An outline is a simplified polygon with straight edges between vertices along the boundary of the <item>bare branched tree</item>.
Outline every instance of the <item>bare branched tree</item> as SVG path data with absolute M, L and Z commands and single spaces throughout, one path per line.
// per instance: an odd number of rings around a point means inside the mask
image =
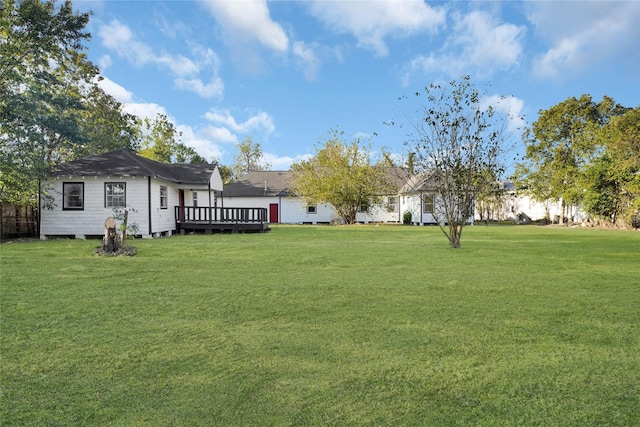
M 415 93 L 420 97 L 425 96 L 417 112 L 417 117 L 410 120 L 415 132 L 412 141 L 408 142 L 410 152 L 414 153 L 416 172 L 422 173 L 434 203 L 433 215 L 452 247 L 458 248 L 464 226 L 473 220 L 475 200 L 491 191 L 504 172 L 504 156 L 508 125 L 507 117 L 498 114 L 495 107 L 484 105 L 479 91 L 472 86 L 469 76 L 463 76 L 461 80 L 450 82 L 448 86 L 432 84 L 424 89 L 424 93 Z

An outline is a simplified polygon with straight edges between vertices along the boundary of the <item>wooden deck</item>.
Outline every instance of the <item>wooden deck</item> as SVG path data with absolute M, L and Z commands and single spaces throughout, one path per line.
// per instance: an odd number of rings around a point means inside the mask
M 266 232 L 270 230 L 267 209 L 265 208 L 238 208 L 175 206 L 176 229 L 178 233 L 204 231 L 205 233 L 222 232 L 240 233 L 249 232 Z

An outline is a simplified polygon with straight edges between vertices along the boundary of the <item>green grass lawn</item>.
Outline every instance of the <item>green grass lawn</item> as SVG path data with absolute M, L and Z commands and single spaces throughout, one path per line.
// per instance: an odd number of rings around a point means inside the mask
M 277 226 L 268 234 L 176 236 L 164 239 L 134 241 L 139 253 L 134 257 L 96 257 L 92 251 L 99 241 L 66 240 L 1 244 L 0 425 L 226 426 L 309 425 L 520 425 L 623 426 L 640 425 L 640 233 L 543 227 L 470 227 L 464 230 L 461 249 L 452 249 L 436 227 L 370 226 L 335 227 Z

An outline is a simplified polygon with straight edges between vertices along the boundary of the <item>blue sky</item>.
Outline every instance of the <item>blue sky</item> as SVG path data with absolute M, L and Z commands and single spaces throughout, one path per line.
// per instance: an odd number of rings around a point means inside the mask
M 628 107 L 640 106 L 640 1 L 542 1 L 438 2 L 373 0 L 264 1 L 260 0 L 192 1 L 80 1 L 73 2 L 76 9 L 93 12 L 88 28 L 93 37 L 87 46 L 89 58 L 102 69 L 102 87 L 137 115 L 154 117 L 157 112 L 167 115 L 182 133 L 181 140 L 207 158 L 232 165 L 237 144 L 248 136 L 260 144 L 273 170 L 287 170 L 291 163 L 313 154 L 328 132 L 339 127 L 348 141 L 358 137 L 370 140 L 373 146 L 401 155 L 415 105 L 397 98 L 411 95 L 433 82 L 447 82 L 468 73 L 477 89 L 487 88 L 488 103 L 497 95 L 508 96 L 503 106 L 512 114 L 525 117 L 525 125 L 535 121 L 538 113 L 570 97 L 588 93 L 597 101 L 605 95 Z

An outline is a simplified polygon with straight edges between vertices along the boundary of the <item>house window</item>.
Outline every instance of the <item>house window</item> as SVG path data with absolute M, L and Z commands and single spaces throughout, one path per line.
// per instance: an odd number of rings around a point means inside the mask
M 317 212 L 316 206 L 314 205 L 307 205 L 306 210 L 307 214 L 316 214 Z
M 423 212 L 426 213 L 434 213 L 434 203 L 433 196 L 428 195 L 424 195 L 423 198 Z
M 398 198 L 394 196 L 390 196 L 387 198 L 387 202 L 386 207 L 388 212 L 397 212 L 398 208 Z
M 126 183 L 105 183 L 105 207 L 122 207 L 126 206 Z
M 196 207 L 198 206 L 198 194 L 197 192 L 193 192 L 193 206 Z
M 84 210 L 84 183 L 64 182 L 63 185 L 63 210 Z
M 167 187 L 165 186 L 160 186 L 160 208 L 163 209 L 167 209 L 168 207 L 168 196 Z
M 365 213 L 367 213 L 369 210 L 369 203 L 366 201 L 364 201 L 360 203 L 358 207 L 358 212 Z

